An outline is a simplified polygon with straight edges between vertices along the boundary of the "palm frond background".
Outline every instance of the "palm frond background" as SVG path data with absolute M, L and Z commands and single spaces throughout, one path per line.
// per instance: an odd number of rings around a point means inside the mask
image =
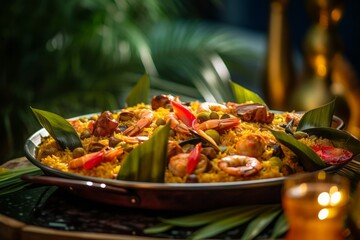
M 1 132 L 1 163 L 11 158 L 24 155 L 22 149 L 25 140 L 31 133 L 40 128 L 30 110 L 30 106 L 58 113 L 65 117 L 69 117 L 109 109 L 117 109 L 124 106 L 124 100 L 128 91 L 146 71 L 151 77 L 151 94 L 168 93 L 179 95 L 185 99 L 203 99 L 209 101 L 227 101 L 233 98 L 227 81 L 234 76 L 255 76 L 247 64 L 249 58 L 258 62 L 262 60 L 258 53 L 247 46 L 244 35 L 239 31 L 216 24 L 196 20 L 197 16 L 189 1 L 143 1 L 107 0 L 51 1 L 41 0 L 27 1 L 15 0 L 3 3 L 0 12 L 1 35 L 0 46 L 0 64 Z M 252 85 L 258 83 L 244 83 Z

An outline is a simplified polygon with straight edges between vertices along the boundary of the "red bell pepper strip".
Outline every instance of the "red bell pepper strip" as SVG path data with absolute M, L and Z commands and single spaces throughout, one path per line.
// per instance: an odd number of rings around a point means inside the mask
M 220 150 L 215 141 L 202 130 L 199 127 L 196 116 L 187 108 L 179 103 L 174 101 L 172 101 L 172 103 L 173 109 L 177 117 L 187 126 L 192 129 L 199 135 L 207 141 L 211 143 L 216 149 L 216 150 Z
M 196 121 L 197 120 L 195 115 L 187 108 L 178 102 L 172 101 L 171 104 L 172 102 L 173 109 L 177 117 L 187 126 L 191 128 L 193 128 Z
M 349 160 L 353 155 L 353 153 L 345 149 L 333 147 L 333 146 L 332 146 L 315 145 L 311 147 L 319 157 L 327 163 L 327 164 L 332 165 L 342 164 Z
M 97 152 L 93 155 L 91 159 L 88 159 L 88 160 L 84 162 L 83 168 L 86 170 L 89 170 L 98 165 L 102 162 L 104 154 L 105 153 L 104 150 L 100 150 L 102 151 Z M 89 153 L 88 155 L 90 155 Z
M 187 172 L 189 174 L 193 173 L 194 169 L 195 170 L 198 163 L 200 159 L 200 156 L 202 145 L 200 141 L 190 153 L 188 157 Z
M 103 150 L 96 152 L 100 154 L 94 156 L 92 159 L 90 159 L 84 163 L 83 168 L 86 170 L 92 169 L 94 167 L 100 164 L 101 162 L 106 161 L 111 161 L 117 157 L 119 155 L 123 153 L 123 149 L 111 149 L 107 151 Z

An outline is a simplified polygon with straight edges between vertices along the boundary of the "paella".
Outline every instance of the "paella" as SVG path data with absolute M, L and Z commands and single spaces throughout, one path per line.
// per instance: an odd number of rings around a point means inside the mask
M 272 112 L 263 104 L 249 102 L 240 104 L 231 102 L 221 103 L 202 102 L 198 101 L 184 102 L 178 97 L 170 95 L 159 95 L 152 98 L 151 104 L 142 103 L 116 111 L 107 111 L 67 120 L 75 130 L 81 141 L 81 146 L 74 149 L 62 148 L 53 136 L 43 136 L 36 152 L 36 159 L 46 166 L 65 172 L 94 177 L 116 179 L 128 155 L 142 144 L 149 140 L 156 131 L 166 125 L 170 127 L 168 138 L 164 179 L 164 183 L 202 183 L 242 181 L 282 177 L 305 171 L 298 157 L 294 152 L 277 140 L 271 130 L 283 132 L 289 131 L 297 125 L 303 114 L 294 112 Z M 326 138 L 312 135 L 302 132 L 294 132 L 293 136 L 296 140 L 310 147 L 318 154 L 331 154 L 333 161 L 351 158 L 352 153 L 346 149 L 335 148 L 331 140 Z

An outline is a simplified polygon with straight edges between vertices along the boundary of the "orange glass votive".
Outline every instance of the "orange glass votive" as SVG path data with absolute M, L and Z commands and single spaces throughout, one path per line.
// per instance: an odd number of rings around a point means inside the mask
M 286 179 L 284 183 L 282 201 L 289 226 L 289 230 L 286 236 L 286 240 L 302 239 L 300 240 L 315 239 L 338 240 L 344 239 L 344 217 L 346 216 L 347 204 L 349 200 L 349 183 L 346 178 L 321 171 L 313 174 L 302 174 Z

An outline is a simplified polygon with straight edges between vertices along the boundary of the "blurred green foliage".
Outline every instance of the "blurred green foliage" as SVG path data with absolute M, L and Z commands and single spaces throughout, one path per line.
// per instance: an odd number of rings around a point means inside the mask
M 31 112 L 30 106 L 57 113 L 64 117 L 68 117 L 110 109 L 123 108 L 127 92 L 145 72 L 150 75 L 152 95 L 164 92 L 179 95 L 184 98 L 222 101 L 232 99 L 228 82 L 231 73 L 248 72 L 243 64 L 243 59 L 256 57 L 241 40 L 241 34 L 234 30 L 218 25 L 203 22 L 197 18 L 197 14 L 190 1 L 173 0 L 169 1 L 154 0 L 150 1 L 136 0 L 34 0 L 30 1 L 15 0 L 2 2 L 0 10 L 0 62 L 1 132 L 0 163 L 14 157 L 23 156 L 23 145 L 27 137 L 40 127 Z

